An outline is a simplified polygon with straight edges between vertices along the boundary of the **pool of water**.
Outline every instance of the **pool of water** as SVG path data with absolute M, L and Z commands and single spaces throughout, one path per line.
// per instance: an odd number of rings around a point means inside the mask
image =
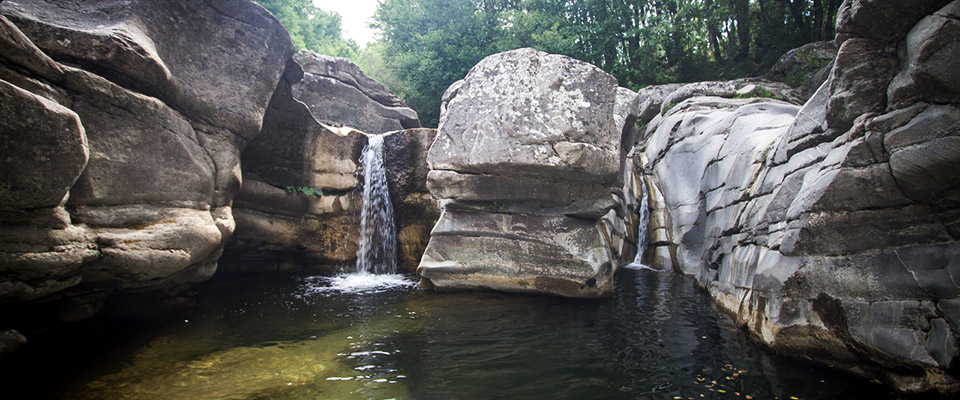
M 355 285 L 342 290 L 329 287 L 344 283 L 330 278 L 291 276 L 217 278 L 199 288 L 197 306 L 161 324 L 153 322 L 109 326 L 94 334 L 76 335 L 74 344 L 59 343 L 76 350 L 74 354 L 34 355 L 18 369 L 22 376 L 6 385 L 11 390 L 28 390 L 33 398 L 106 399 L 697 399 L 869 399 L 897 398 L 885 388 L 853 376 L 773 356 L 752 344 L 687 278 L 669 272 L 623 269 L 618 273 L 616 293 L 612 298 L 591 301 L 494 293 L 426 293 L 415 290 L 412 277 L 398 277 L 389 285 Z

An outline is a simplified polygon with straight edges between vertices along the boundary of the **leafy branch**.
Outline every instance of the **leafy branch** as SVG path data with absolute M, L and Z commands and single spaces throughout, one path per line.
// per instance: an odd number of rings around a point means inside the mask
M 286 186 L 287 192 L 294 193 L 298 192 L 303 194 L 307 196 L 311 196 L 322 197 L 324 194 L 321 189 L 307 186 Z

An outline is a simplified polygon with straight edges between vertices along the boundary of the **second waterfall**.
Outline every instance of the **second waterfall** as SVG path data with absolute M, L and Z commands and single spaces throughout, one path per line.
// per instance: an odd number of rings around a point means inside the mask
M 369 135 L 368 143 L 364 149 L 360 160 L 363 179 L 362 206 L 359 244 L 356 263 L 357 273 L 390 274 L 396 274 L 397 263 L 396 232 L 393 207 L 390 200 L 384 160 L 384 135 Z

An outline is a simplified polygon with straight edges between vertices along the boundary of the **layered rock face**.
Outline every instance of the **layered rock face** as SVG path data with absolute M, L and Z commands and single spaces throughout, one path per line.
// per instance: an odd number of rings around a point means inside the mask
M 174 2 L 141 0 L 72 2 L 24 0 L 0 3 L 0 126 L 0 272 L 0 302 L 60 299 L 57 315 L 66 320 L 83 318 L 96 311 L 112 291 L 151 291 L 209 278 L 213 274 L 225 242 L 235 228 L 230 205 L 240 187 L 239 152 L 258 133 L 268 101 L 293 49 L 286 31 L 272 15 L 253 3 L 232 1 Z
M 531 49 L 521 49 L 489 56 L 474 67 L 464 79 L 452 85 L 444 95 L 438 134 L 428 153 L 429 172 L 427 184 L 434 197 L 440 198 L 443 209 L 418 269 L 422 288 L 445 290 L 480 289 L 543 293 L 574 297 L 597 297 L 612 294 L 612 276 L 621 259 L 626 245 L 628 207 L 623 194 L 626 154 L 635 137 L 636 94 L 618 87 L 616 80 L 596 67 L 564 56 L 551 55 Z
M 725 309 L 758 338 L 777 351 L 821 362 L 885 381 L 905 391 L 959 391 L 956 372 L 960 324 L 960 106 L 960 41 L 960 2 L 933 1 L 912 3 L 908 10 L 896 1 L 849 1 L 843 4 L 838 22 L 838 54 L 827 80 L 803 106 L 768 99 L 690 98 L 650 119 L 643 141 L 643 168 L 651 183 L 652 243 L 650 258 L 659 266 L 671 266 L 695 277 Z
M 410 225 L 400 248 L 422 249 L 428 230 L 419 225 L 434 223 L 439 210 L 426 191 L 426 150 L 436 134 L 433 129 L 419 129 L 416 113 L 380 84 L 363 74 L 356 65 L 348 60 L 301 51 L 287 64 L 286 71 L 272 98 L 260 133 L 243 154 L 243 188 L 234 205 L 237 228 L 225 256 L 232 271 L 263 271 L 311 269 L 325 271 L 352 266 L 358 249 L 361 199 L 358 176 L 359 158 L 368 138 L 363 132 L 378 134 L 390 131 L 384 152 L 388 166 L 392 199 L 400 217 L 398 232 Z M 419 252 L 405 252 L 402 262 L 412 271 L 419 259 Z

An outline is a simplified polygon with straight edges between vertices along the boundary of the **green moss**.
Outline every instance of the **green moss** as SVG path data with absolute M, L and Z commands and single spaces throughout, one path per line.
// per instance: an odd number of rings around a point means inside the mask
M 305 186 L 286 186 L 287 192 L 294 193 L 301 193 L 309 197 L 310 196 L 323 197 L 324 193 L 321 188 L 317 188 Z
M 774 143 L 771 143 L 764 151 L 758 161 L 761 165 L 766 165 L 770 155 L 774 147 Z
M 780 99 L 780 97 L 773 93 L 769 90 L 761 86 L 756 86 L 753 90 L 747 93 L 738 93 L 733 97 L 739 99 L 748 98 L 765 98 Z
M 671 102 L 666 105 L 662 113 L 665 114 L 671 109 L 678 105 L 680 103 L 678 102 Z

